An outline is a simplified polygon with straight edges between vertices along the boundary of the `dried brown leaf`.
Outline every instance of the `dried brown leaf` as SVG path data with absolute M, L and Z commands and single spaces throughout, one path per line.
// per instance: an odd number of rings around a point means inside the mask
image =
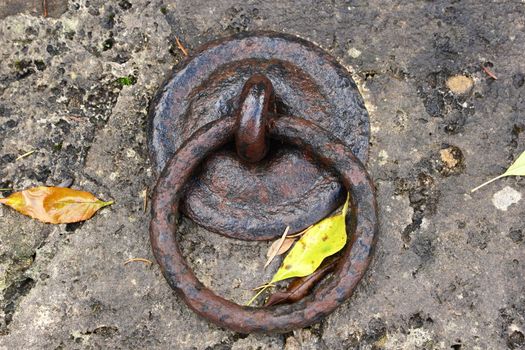
M 88 192 L 58 187 L 47 187 L 41 186 L 19 192 L 15 192 L 6 198 L 0 198 L 0 203 L 7 205 L 23 214 L 39 220 L 43 222 L 55 224 L 77 222 L 86 220 L 90 218 L 101 208 L 113 204 L 113 201 L 105 202 L 98 199 L 95 196 Z
M 288 251 L 296 240 L 297 240 L 297 236 L 296 238 L 292 238 L 286 237 L 284 241 L 279 250 L 278 249 L 276 256 L 281 255 Z
M 273 255 L 275 254 L 275 256 L 281 255 L 290 249 L 290 248 L 297 239 L 297 237 L 293 237 L 291 238 L 287 236 L 284 240 L 284 241 L 281 246 L 280 243 L 280 239 L 273 242 L 268 251 L 266 255 L 267 257 L 268 258 Z M 277 253 L 274 252 L 277 250 Z M 280 244 L 280 249 L 279 247 Z
M 285 240 L 287 235 L 290 228 L 288 225 L 280 239 L 274 242 L 271 246 L 267 254 L 268 259 L 267 260 L 264 266 L 265 269 L 268 266 L 278 253 L 282 246 Z

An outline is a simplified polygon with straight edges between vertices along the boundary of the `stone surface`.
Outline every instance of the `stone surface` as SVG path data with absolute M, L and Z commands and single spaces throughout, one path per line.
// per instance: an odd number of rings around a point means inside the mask
M 63 349 L 136 348 L 159 349 L 519 349 L 525 348 L 524 215 L 523 201 L 509 206 L 505 212 L 497 210 L 490 199 L 507 185 L 523 196 L 525 181 L 515 177 L 503 178 L 470 195 L 470 189 L 505 170 L 525 148 L 525 64 L 522 50 L 525 45 L 525 9 L 520 2 L 482 3 L 474 0 L 458 2 L 354 1 L 252 1 L 72 0 L 59 18 L 43 18 L 26 11 L 0 20 L 0 188 L 54 185 L 73 178 L 73 187 L 88 190 L 105 200 L 114 199 L 117 203 L 83 224 L 49 226 L 32 221 L 6 208 L 0 208 L 0 349 Z M 152 259 L 147 233 L 149 214 L 143 210 L 142 192 L 155 184 L 146 150 L 146 111 L 152 96 L 173 65 L 183 58 L 174 41 L 178 36 L 190 51 L 210 39 L 240 31 L 266 29 L 295 34 L 318 43 L 349 68 L 360 85 L 371 116 L 372 134 L 369 170 L 377 185 L 381 228 L 375 259 L 353 298 L 318 325 L 283 335 L 242 335 L 220 329 L 195 316 L 169 288 L 156 265 L 123 262 L 134 257 Z M 267 281 L 278 266 L 278 260 L 262 273 L 268 243 L 232 241 L 205 231 L 183 219 L 181 240 L 184 252 L 201 281 L 232 300 L 244 303 L 252 294 L 250 289 Z M 447 78 L 457 75 L 469 76 L 475 82 L 468 92 L 455 96 L 446 87 Z M 482 63 L 497 75 L 496 81 L 481 69 Z M 17 156 L 35 148 L 33 155 L 16 161 Z
M 68 8 L 67 0 L 3 0 L 0 4 L 0 19 L 21 13 L 25 13 L 37 16 L 46 14 L 49 17 L 58 17 L 65 12 Z

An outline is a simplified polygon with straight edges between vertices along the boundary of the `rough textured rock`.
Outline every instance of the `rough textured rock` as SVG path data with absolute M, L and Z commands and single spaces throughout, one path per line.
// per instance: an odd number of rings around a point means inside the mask
M 517 178 L 504 178 L 470 195 L 468 190 L 502 172 L 525 148 L 525 60 L 525 9 L 520 2 L 482 3 L 474 0 L 458 2 L 354 1 L 255 1 L 71 0 L 65 13 L 46 19 L 28 11 L 0 20 L 0 188 L 58 184 L 74 178 L 74 187 L 89 190 L 101 198 L 117 202 L 83 224 L 50 226 L 29 220 L 8 209 L 0 207 L 0 349 L 96 349 L 100 348 L 197 349 L 519 349 L 525 348 L 525 247 L 523 238 L 525 209 L 521 200 L 502 212 L 490 200 L 506 186 L 524 196 L 525 181 Z M 368 167 L 377 184 L 381 229 L 375 260 L 353 298 L 320 324 L 284 335 L 241 335 L 220 329 L 195 316 L 169 288 L 156 265 L 123 262 L 133 257 L 152 258 L 147 235 L 149 214 L 143 211 L 143 190 L 155 183 L 145 147 L 147 106 L 158 86 L 182 56 L 174 43 L 177 36 L 191 49 L 208 40 L 240 31 L 266 29 L 295 34 L 318 43 L 348 67 L 360 83 L 371 117 L 373 139 Z M 186 220 L 181 230 L 184 252 L 204 283 L 230 299 L 244 303 L 251 295 L 250 289 L 268 280 L 277 262 L 262 275 L 268 244 L 234 241 L 208 233 Z M 463 94 L 452 94 L 445 82 L 457 74 L 471 78 L 474 86 Z M 495 81 L 482 70 L 482 64 L 499 77 Z M 35 154 L 16 161 L 18 156 L 34 148 Z

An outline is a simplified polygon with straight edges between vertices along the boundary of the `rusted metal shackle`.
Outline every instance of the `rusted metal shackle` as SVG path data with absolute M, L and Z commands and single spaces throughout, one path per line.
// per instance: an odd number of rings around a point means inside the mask
M 235 140 L 237 153 L 240 158 L 251 163 L 257 162 L 264 158 L 268 150 L 266 135 L 266 121 L 269 112 L 275 113 L 275 100 L 272 83 L 268 78 L 261 74 L 255 74 L 245 84 L 241 93 L 240 100 L 240 106 L 237 112 L 237 130 L 235 134 Z

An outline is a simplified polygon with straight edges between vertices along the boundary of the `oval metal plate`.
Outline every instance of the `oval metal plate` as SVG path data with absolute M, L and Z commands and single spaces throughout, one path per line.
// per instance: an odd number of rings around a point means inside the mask
M 252 74 L 261 73 L 268 77 L 274 86 L 278 112 L 307 119 L 322 127 L 351 147 L 354 154 L 366 165 L 369 141 L 369 119 L 363 100 L 349 72 L 327 53 L 310 42 L 291 35 L 264 32 L 242 34 L 208 43 L 199 49 L 177 67 L 159 91 L 150 108 L 149 137 L 150 152 L 157 173 L 161 171 L 170 157 L 197 129 L 218 118 L 233 118 L 239 103 L 239 96 L 244 84 Z M 291 226 L 291 232 L 299 231 L 318 221 L 336 209 L 344 199 L 343 188 L 329 171 L 322 168 L 303 150 L 273 142 L 265 159 L 257 164 L 245 164 L 237 157 L 232 144 L 209 157 L 189 183 L 181 210 L 198 224 L 212 231 L 234 238 L 250 240 L 270 240 L 281 235 L 286 226 Z

